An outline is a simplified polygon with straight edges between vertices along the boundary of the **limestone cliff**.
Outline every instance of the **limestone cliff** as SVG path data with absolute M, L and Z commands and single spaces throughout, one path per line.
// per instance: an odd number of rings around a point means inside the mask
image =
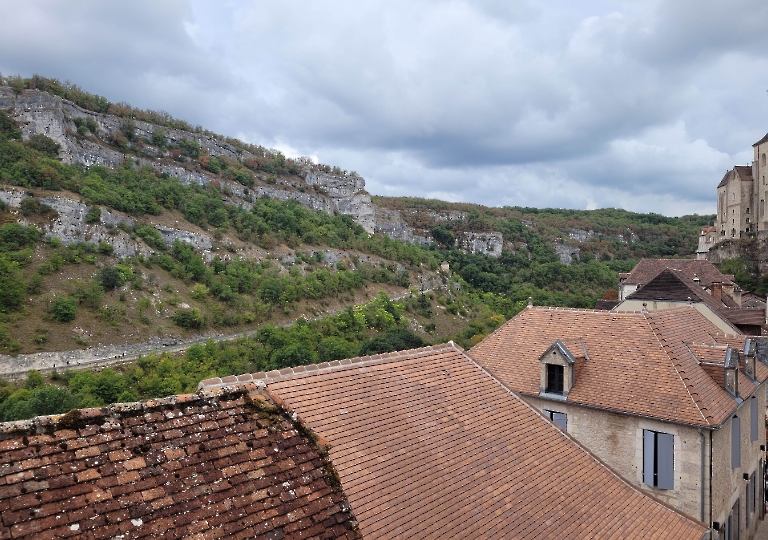
M 354 173 L 333 174 L 326 168 L 304 160 L 296 180 L 250 172 L 254 184 L 250 187 L 224 179 L 205 170 L 195 161 L 180 162 L 168 151 L 151 143 L 153 137 L 161 133 L 170 147 L 185 139 L 198 143 L 206 155 L 237 161 L 258 158 L 250 152 L 211 135 L 169 128 L 142 121 L 135 121 L 135 139 L 141 141 L 140 152 L 125 153 L 111 142 L 119 138 L 125 122 L 118 116 L 90 111 L 58 96 L 38 90 L 25 90 L 18 95 L 9 87 L 0 85 L 0 110 L 6 111 L 21 125 L 22 137 L 27 139 L 36 134 L 46 135 L 60 145 L 60 157 L 64 163 L 81 165 L 86 168 L 97 165 L 113 169 L 130 158 L 136 166 L 149 166 L 186 184 L 206 185 L 216 181 L 221 186 L 224 201 L 248 209 L 255 198 L 268 197 L 280 200 L 293 199 L 310 208 L 330 213 L 349 215 L 369 233 L 381 233 L 402 241 L 423 244 L 434 242 L 429 232 L 409 227 L 398 211 L 374 206 L 365 188 L 365 179 Z M 38 199 L 58 212 L 58 218 L 43 227 L 48 236 L 58 236 L 65 244 L 84 240 L 110 243 L 118 256 L 130 256 L 153 251 L 142 242 L 132 239 L 131 235 L 115 229 L 118 222 L 133 226 L 133 220 L 127 216 L 103 210 L 100 223 L 85 223 L 87 208 L 81 201 L 67 200 L 62 196 Z M 503 243 L 500 233 L 464 233 L 457 241 L 457 247 L 468 252 L 499 256 Z M 175 239 L 185 241 L 208 253 L 215 242 L 207 233 L 153 224 L 169 244 Z M 23 195 L 22 190 L 4 189 L 0 199 L 17 208 Z M 442 212 L 431 216 L 438 222 L 462 221 L 466 216 L 466 212 Z M 89 128 L 89 136 L 78 135 L 78 124 L 84 121 L 95 127 L 95 133 Z

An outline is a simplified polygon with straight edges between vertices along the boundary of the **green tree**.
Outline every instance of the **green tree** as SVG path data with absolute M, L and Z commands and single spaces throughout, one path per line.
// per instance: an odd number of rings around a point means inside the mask
M 40 387 L 33 391 L 28 400 L 27 405 L 32 416 L 48 415 L 65 413 L 73 409 L 80 407 L 80 400 L 65 389 L 49 385 Z
M 426 341 L 405 329 L 396 328 L 388 330 L 382 334 L 367 341 L 361 345 L 359 353 L 362 356 L 398 351 L 421 347 L 428 345 Z
M 52 157 L 57 157 L 60 149 L 60 145 L 50 138 L 42 134 L 35 134 L 30 137 L 26 144 L 31 148 Z
M 123 277 L 117 268 L 108 265 L 103 267 L 98 274 L 98 279 L 105 290 L 109 291 L 121 286 L 125 283 Z
M 335 336 L 324 338 L 318 345 L 318 357 L 320 361 L 328 361 L 339 360 L 351 357 L 354 355 L 354 350 L 352 344 L 347 340 L 341 337 Z
M 28 373 L 25 382 L 24 387 L 30 389 L 35 389 L 44 386 L 44 379 L 42 374 L 39 371 L 33 370 Z
M 306 345 L 302 343 L 292 343 L 273 352 L 270 361 L 270 369 L 280 369 L 285 367 L 312 364 L 315 360 L 315 356 L 312 350 Z
M 52 318 L 56 321 L 61 323 L 70 322 L 76 318 L 76 300 L 74 297 L 64 296 L 58 296 L 52 303 L 49 312 Z
M 26 290 L 26 286 L 20 266 L 17 262 L 9 260 L 7 257 L 0 256 L 0 312 L 4 312 L 15 311 L 21 308 L 23 304 Z

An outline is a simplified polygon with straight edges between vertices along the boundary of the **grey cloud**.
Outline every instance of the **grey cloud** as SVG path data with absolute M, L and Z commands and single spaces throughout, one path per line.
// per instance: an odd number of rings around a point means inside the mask
M 89 90 L 143 107 L 164 109 L 195 124 L 261 144 L 289 149 L 364 174 L 373 193 L 439 196 L 490 204 L 584 207 L 606 205 L 676 213 L 689 208 L 709 209 L 719 176 L 767 130 L 768 72 L 768 6 L 761 0 L 712 1 L 666 0 L 644 3 L 558 1 L 545 5 L 524 0 L 344 2 L 217 2 L 107 3 L 92 1 L 70 5 L 52 1 L 20 4 L 12 20 L 0 21 L 0 71 L 38 73 L 71 79 Z

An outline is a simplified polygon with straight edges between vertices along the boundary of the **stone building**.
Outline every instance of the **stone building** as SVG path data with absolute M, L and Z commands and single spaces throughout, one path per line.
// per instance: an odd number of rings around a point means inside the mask
M 716 227 L 712 226 L 703 226 L 700 232 L 696 255 L 696 259 L 701 260 L 706 260 L 709 250 L 716 242 Z
M 631 294 L 648 283 L 666 269 L 678 270 L 697 283 L 703 288 L 710 289 L 714 283 L 721 283 L 726 296 L 732 297 L 735 286 L 732 274 L 724 275 L 711 263 L 706 260 L 694 259 L 644 259 L 640 260 L 630 272 L 619 274 L 618 298 L 621 302 Z
M 757 223 L 755 223 L 754 200 L 754 184 L 752 174 L 752 168 L 747 166 L 737 166 L 727 172 L 717 187 L 718 198 L 717 203 L 717 240 L 721 241 L 730 238 L 741 238 L 750 233 L 757 231 Z
M 765 202 L 768 197 L 768 185 L 765 180 L 768 175 L 768 164 L 766 155 L 768 154 L 768 133 L 753 145 L 754 157 L 751 166 L 737 166 L 727 172 L 717 187 L 717 202 L 716 237 L 717 242 L 731 238 L 741 238 L 753 234 L 768 231 L 768 214 L 766 214 Z
M 763 339 L 725 334 L 691 306 L 668 310 L 626 313 L 538 307 L 527 308 L 469 351 L 477 362 L 635 486 L 679 510 L 711 526 L 715 538 L 747 540 L 754 537 L 759 521 L 764 518 L 763 491 L 767 367 Z

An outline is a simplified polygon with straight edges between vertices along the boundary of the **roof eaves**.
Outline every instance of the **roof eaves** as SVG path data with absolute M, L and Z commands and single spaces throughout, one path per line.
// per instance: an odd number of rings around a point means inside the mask
M 768 142 L 768 132 L 766 135 L 762 137 L 762 138 L 752 145 L 753 147 L 764 143 L 767 142 Z

